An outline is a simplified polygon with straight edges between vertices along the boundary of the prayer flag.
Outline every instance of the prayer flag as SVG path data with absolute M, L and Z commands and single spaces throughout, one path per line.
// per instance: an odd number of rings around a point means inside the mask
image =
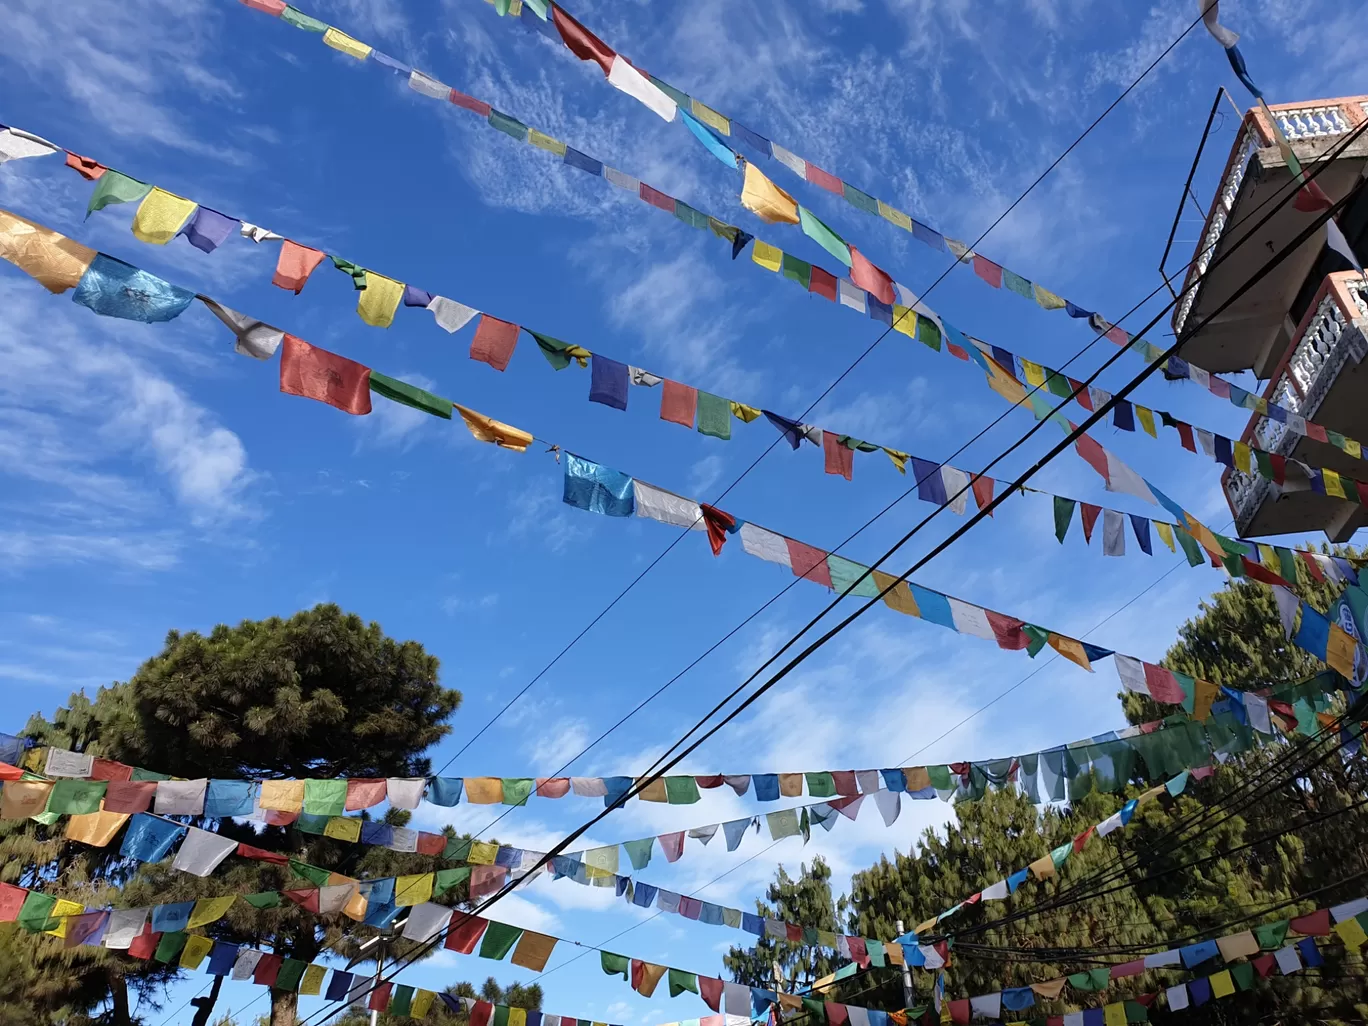
M 366 285 L 358 297 L 357 311 L 362 320 L 369 325 L 384 328 L 391 326 L 394 314 L 404 296 L 406 286 L 402 283 L 371 271 L 367 273 Z
M 809 210 L 799 205 L 798 210 L 802 232 L 847 266 L 851 263 L 850 249 L 841 237 Z
M 132 232 L 140 241 L 163 246 L 180 232 L 198 206 L 195 202 L 154 187 L 141 202 L 132 222 Z
M 96 252 L 50 229 L 6 211 L 0 210 L 0 257 L 14 264 L 54 294 L 76 287 L 96 256 Z
M 286 333 L 283 340 L 280 375 L 280 390 L 285 393 L 318 400 L 355 415 L 365 415 L 371 412 L 369 381 L 371 370 L 361 364 L 314 346 Z M 263 807 L 269 807 L 264 802 L 265 785 L 263 785 Z
M 825 463 L 825 473 L 844 477 L 848 481 L 852 479 L 853 469 L 853 450 L 840 443 L 838 436 L 831 432 L 823 430 L 822 434 Z
M 113 203 L 124 203 L 143 199 L 152 189 L 151 184 L 140 182 L 112 169 L 100 177 L 88 203 L 86 216 Z
M 470 359 L 482 361 L 502 372 L 506 370 L 517 342 L 520 329 L 518 325 L 495 318 L 487 314 L 482 314 L 470 349 Z
M 591 360 L 591 378 L 589 400 L 620 410 L 626 411 L 630 384 L 629 370 L 626 364 L 604 357 L 595 353 Z
M 200 295 L 199 299 L 212 313 L 234 333 L 236 339 L 234 349 L 237 353 L 261 360 L 269 359 L 276 352 L 283 339 L 284 331 L 226 307 L 207 297 Z
M 767 223 L 777 223 L 800 224 L 800 214 L 798 204 L 790 194 L 776 185 L 753 164 L 747 162 L 744 167 L 743 186 L 741 197 L 742 205 Z
M 180 315 L 195 297 L 195 293 L 174 285 L 148 272 L 103 254 L 97 254 L 80 280 L 73 295 L 73 301 L 99 315 L 150 323 L 169 321 Z
M 211 253 L 239 228 L 241 222 L 212 209 L 199 206 L 180 232 L 192 246 L 206 253 Z
M 697 390 L 689 386 L 666 379 L 663 383 L 660 418 L 692 429 L 695 421 L 698 395 Z
M 330 47 L 359 60 L 365 60 L 372 51 L 371 47 L 343 33 L 334 27 L 328 27 L 323 35 L 323 42 Z
M 299 294 L 313 272 L 326 256 L 322 251 L 302 246 L 286 238 L 282 244 L 272 282 L 276 286 Z
M 891 305 L 896 299 L 891 277 L 885 272 L 862 255 L 855 246 L 850 246 L 851 279 L 853 283 L 885 304 Z
M 454 405 L 454 409 L 462 418 L 471 434 L 479 441 L 486 442 L 518 452 L 525 452 L 535 437 L 527 432 L 459 405 Z

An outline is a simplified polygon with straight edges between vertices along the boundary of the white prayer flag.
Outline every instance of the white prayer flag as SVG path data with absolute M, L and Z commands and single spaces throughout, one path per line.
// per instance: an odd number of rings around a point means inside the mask
M 157 815 L 180 816 L 197 816 L 203 814 L 207 779 L 180 781 L 159 781 L 156 789 L 154 811 Z
M 205 878 L 230 854 L 237 848 L 237 842 L 227 837 L 191 826 L 177 853 L 173 865 L 174 869 Z
M 694 501 L 674 494 L 636 479 L 634 486 L 637 515 L 672 526 L 697 530 L 707 530 L 699 504 Z
M 1166 999 L 1168 1007 L 1171 1011 L 1179 1011 L 1189 1007 L 1189 997 L 1185 984 L 1179 984 L 1166 990 Z
M 426 778 L 387 778 L 387 796 L 392 807 L 411 810 L 417 808 L 421 800 L 427 784 Z
M 441 932 L 452 917 L 452 908 L 434 903 L 428 902 L 411 907 L 408 920 L 401 934 L 406 939 L 420 943 L 431 940 Z
M 901 793 L 885 790 L 881 790 L 873 793 L 873 798 L 883 820 L 885 827 L 891 826 L 897 819 L 901 810 Z
M 133 941 L 143 930 L 150 910 L 146 908 L 136 909 L 115 909 L 111 913 L 102 944 L 105 948 L 113 950 L 127 950 Z
M 245 949 L 240 951 L 231 971 L 231 979 L 238 981 L 244 981 L 252 978 L 257 964 L 263 956 L 263 952 L 252 949 Z
M 450 87 L 415 69 L 410 72 L 409 85 L 410 89 L 427 97 L 440 100 L 447 100 L 452 92 Z
M 15 159 L 44 156 L 59 152 L 61 148 L 45 139 L 20 129 L 10 127 L 0 130 L 0 163 Z
M 479 311 L 466 305 L 442 296 L 434 296 L 426 307 L 433 315 L 437 324 L 449 333 L 455 333 L 467 324 Z
M 620 55 L 615 55 L 607 79 L 611 85 L 640 102 L 667 122 L 674 120 L 677 110 L 676 102 L 643 75 Z
M 93 756 L 54 747 L 48 749 L 45 771 L 46 775 L 51 777 L 86 778 L 90 776 L 93 769 Z

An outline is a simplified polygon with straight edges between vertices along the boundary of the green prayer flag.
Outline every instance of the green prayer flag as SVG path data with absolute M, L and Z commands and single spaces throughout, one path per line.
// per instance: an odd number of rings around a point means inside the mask
M 267 891 L 244 895 L 241 898 L 258 910 L 263 910 L 280 907 L 282 899 L 279 891 Z
M 873 940 L 866 940 L 866 947 L 871 966 L 878 968 L 882 968 L 886 966 L 886 962 L 884 945 L 880 942 Z
M 434 886 L 433 890 L 434 896 L 439 896 L 467 881 L 472 876 L 472 866 L 462 866 L 454 868 L 437 870 L 434 875 Z
M 468 837 L 464 838 L 453 837 L 448 839 L 441 858 L 448 861 L 468 861 L 473 839 Z
M 182 931 L 163 933 L 154 952 L 154 960 L 163 963 L 169 963 L 178 956 L 187 942 L 188 934 Z
M 1055 495 L 1053 501 L 1055 531 L 1058 541 L 1062 544 L 1069 528 L 1076 504 L 1074 500 Z
M 531 778 L 502 778 L 502 800 L 504 805 L 517 806 L 525 805 L 531 795 L 535 781 Z
M 393 401 L 445 419 L 452 419 L 453 403 L 415 386 L 379 373 L 372 370 L 369 381 L 371 390 Z M 309 786 L 317 783 L 342 785 L 344 804 L 346 781 L 306 781 L 305 810 L 309 812 Z M 339 804 L 337 813 L 322 813 L 328 815 L 341 814 L 343 804 Z
M 805 207 L 799 205 L 798 209 L 802 231 L 833 256 L 848 266 L 852 263 L 848 246 L 841 237 Z M 788 274 L 786 265 L 784 273 Z M 786 254 L 785 265 L 788 259 Z M 810 279 L 810 267 L 808 273 Z
M 1253 989 L 1254 981 L 1254 967 L 1249 961 L 1229 966 L 1229 971 L 1238 990 L 1244 991 Z
M 1326 433 L 1328 442 L 1340 450 L 1344 450 L 1347 444 L 1347 437 L 1339 432 L 1327 429 Z
M 1194 567 L 1202 565 L 1204 559 L 1201 549 L 1193 536 L 1181 526 L 1175 525 L 1175 531 L 1178 541 L 1184 552 L 1190 565 Z
M 327 885 L 331 874 L 329 870 L 313 866 L 300 860 L 290 859 L 289 864 L 290 868 L 293 873 L 308 880 L 316 886 L 322 887 Z
M 685 991 L 699 994 L 696 974 L 689 973 L 678 969 L 670 968 L 668 972 L 668 978 L 669 996 L 674 997 Z
M 38 933 L 55 926 L 49 926 L 49 913 L 55 904 L 57 899 L 53 896 L 40 893 L 36 891 L 28 891 L 17 917 L 18 925 L 29 932 Z
M 701 797 L 695 777 L 688 775 L 679 775 L 664 777 L 668 804 L 675 805 L 697 803 Z
M 1149 1010 L 1147 1006 L 1137 1001 L 1127 1000 L 1124 1003 L 1126 1021 L 1129 1023 L 1143 1023 L 1149 1021 L 1148 1016 Z M 1252 966 L 1249 967 L 1252 972 Z
M 943 764 L 926 767 L 928 777 L 933 788 L 938 791 L 950 790 L 952 786 L 949 767 Z
M 806 290 L 810 289 L 812 265 L 788 253 L 782 253 L 781 270 L 783 275 L 798 283 Z
M 1022 630 L 1030 639 L 1027 649 L 1028 655 L 1033 659 L 1048 643 L 1049 631 L 1031 624 L 1023 624 Z
M 820 936 L 821 931 L 811 927 L 804 927 L 802 943 L 806 945 L 813 946 L 821 945 L 822 943 Z
M 626 851 L 632 866 L 636 870 L 646 869 L 651 860 L 655 841 L 655 837 L 645 838 L 626 841 L 622 846 Z
M 159 773 L 149 770 L 135 767 L 132 772 L 131 776 L 131 780 L 137 782 L 171 780 L 170 775 Z
M 1003 268 L 1003 288 L 1013 292 L 1027 299 L 1034 301 L 1034 289 L 1031 282 L 1008 269 Z
M 108 785 L 108 781 L 91 781 L 75 779 L 60 779 L 55 782 L 49 796 L 45 811 L 61 815 L 74 815 L 98 812 Z
M 809 796 L 821 798 L 835 796 L 836 790 L 832 773 L 825 772 L 809 772 L 805 774 Z
M 714 235 L 731 243 L 735 242 L 738 230 L 736 227 L 721 221 L 714 217 L 710 216 L 707 221 L 707 226 Z
M 1051 851 L 1050 855 L 1052 862 L 1056 869 L 1060 867 L 1069 858 L 1072 853 L 1073 847 L 1072 840 Z
M 509 1006 L 497 1003 L 494 1007 L 494 1013 L 491 1019 L 491 1026 L 508 1026 L 509 1016 Z
M 697 394 L 697 431 L 723 440 L 729 440 L 731 436 L 731 405 L 729 400 L 700 390 Z
M 86 216 L 111 204 L 140 201 L 152 190 L 151 184 L 138 181 L 111 169 L 106 171 L 97 181 L 88 203 Z
M 554 370 L 563 370 L 569 366 L 571 359 L 566 350 L 572 348 L 571 344 L 548 335 L 544 335 L 527 329 L 537 343 L 543 355 Z
M 294 992 L 299 990 L 302 978 L 309 965 L 307 961 L 286 957 L 282 962 L 273 989 Z
M 528 134 L 528 127 L 518 120 L 491 107 L 487 120 L 489 124 L 499 130 L 520 141 L 526 141 Z
M 624 980 L 628 979 L 629 965 L 629 959 L 625 956 L 620 955 L 605 951 L 601 951 L 601 965 L 604 973 L 610 975 L 620 975 Z
M 1104 966 L 1067 976 L 1069 984 L 1073 989 L 1086 992 L 1094 992 L 1103 990 L 1108 986 L 1110 978 L 1110 968 Z
M 1298 583 L 1298 559 L 1291 549 L 1277 545 L 1275 552 L 1278 558 L 1281 576 L 1290 583 L 1294 584 Z
M 1196 681 L 1194 677 L 1177 671 L 1171 671 L 1175 679 L 1182 688 L 1184 697 L 1181 704 L 1185 712 L 1191 715 L 1195 710 L 1195 687 Z
M 916 340 L 935 351 L 940 353 L 942 342 L 942 335 L 938 326 L 931 318 L 918 315 L 916 325 Z
M 411 1004 L 415 988 L 410 985 L 395 985 L 389 1008 L 386 1010 L 391 1017 L 410 1016 Z
M 1268 480 L 1274 480 L 1274 472 L 1270 454 L 1262 450 L 1256 449 L 1254 452 L 1256 467 L 1260 476 Z
M 678 106 L 686 110 L 692 110 L 691 96 L 649 74 L 650 81 L 674 100 Z
M 348 784 L 346 779 L 307 779 L 304 788 L 303 811 L 309 815 L 328 816 L 341 816 L 345 810 L 345 802 Z M 374 374 L 370 387 L 375 388 Z
M 514 946 L 523 933 L 522 929 L 511 925 L 490 921 L 483 936 L 478 957 L 502 960 Z
M 850 204 L 868 213 L 879 215 L 878 203 L 875 198 L 843 181 L 843 196 Z
M 352 278 L 355 290 L 360 291 L 367 287 L 367 273 L 365 268 L 343 258 L 333 255 L 329 255 L 330 260 L 338 270 L 347 274 Z
M 675 213 L 676 218 L 693 227 L 701 229 L 709 227 L 709 216 L 681 201 L 676 200 Z
M 838 443 L 847 448 L 866 453 L 871 453 L 881 451 L 881 447 L 875 444 L 855 438 L 849 435 L 840 435 L 838 438 Z
M 808 1026 L 821 1026 L 827 1022 L 825 1003 L 819 999 L 805 997 L 801 998 L 804 1009 L 808 1017 Z
M 292 6 L 287 5 L 279 16 L 280 21 L 302 30 L 319 33 L 325 33 L 329 26 L 325 23 L 307 15 Z

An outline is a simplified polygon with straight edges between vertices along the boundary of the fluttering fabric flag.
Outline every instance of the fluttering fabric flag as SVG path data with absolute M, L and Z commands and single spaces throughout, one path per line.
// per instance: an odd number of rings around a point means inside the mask
M 596 36 L 557 5 L 550 4 L 553 24 L 567 48 L 581 60 L 597 63 L 610 84 L 641 102 L 665 120 L 673 120 L 677 107 L 674 101 Z
M 237 841 L 191 826 L 187 835 L 181 844 L 173 864 L 174 869 L 202 877 L 210 875 L 237 846 Z
M 471 434 L 480 441 L 489 443 L 518 452 L 525 452 L 534 439 L 532 434 L 459 405 L 454 405 L 454 409 L 462 418 Z
M 435 295 L 426 308 L 432 313 L 437 324 L 449 333 L 455 333 L 465 326 L 479 311 L 448 298 Z
M 110 204 L 140 201 L 151 191 L 152 187 L 149 183 L 140 182 L 114 170 L 110 170 L 99 178 L 88 202 L 87 215 L 103 209 Z
M 631 378 L 626 364 L 595 354 L 591 360 L 591 379 L 589 397 L 590 401 L 626 411 Z
M 470 358 L 486 363 L 500 371 L 505 371 L 516 346 L 520 329 L 518 325 L 495 318 L 487 314 L 482 314 L 470 349 Z
M 894 303 L 896 297 L 891 276 L 863 256 L 856 247 L 850 246 L 851 281 L 883 303 L 890 305 Z
M 798 207 L 801 229 L 806 235 L 843 263 L 849 265 L 852 261 L 850 248 L 840 236 L 805 207 Z
M 0 132 L 0 165 L 11 160 L 45 156 L 60 152 L 60 148 L 43 138 L 23 130 L 11 127 L 4 127 Z
M 736 168 L 740 159 L 739 155 L 710 128 L 693 117 L 686 111 L 681 110 L 680 115 L 687 128 L 704 147 L 721 162 L 729 167 Z
M 403 283 L 369 271 L 367 275 L 367 284 L 358 297 L 357 313 L 364 322 L 375 327 L 388 328 L 392 324 L 394 315 L 404 297 L 405 287 Z
M 369 377 L 369 386 L 372 391 L 393 401 L 444 419 L 451 419 L 454 404 L 450 401 L 402 381 L 388 377 L 372 370 Z
M 740 198 L 743 206 L 767 223 L 777 223 L 800 224 L 799 206 L 792 196 L 773 182 L 751 163 L 747 162 L 744 169 L 742 194 Z
M 564 502 L 575 507 L 610 516 L 622 517 L 631 516 L 634 511 L 633 478 L 618 471 L 602 466 L 569 453 L 565 453 Z
M 370 414 L 371 408 L 369 380 L 370 368 L 312 345 L 286 333 L 281 351 L 280 390 L 285 393 L 314 399 L 355 415 Z
M 199 299 L 210 311 L 234 333 L 236 339 L 234 349 L 237 353 L 260 360 L 267 360 L 273 356 L 285 337 L 282 330 L 228 308 L 201 294 Z
M 283 241 L 277 264 L 271 283 L 298 295 L 313 272 L 326 256 L 322 251 L 300 245 L 287 239 Z
M 96 254 L 73 293 L 74 301 L 100 315 L 151 323 L 167 321 L 179 316 L 194 298 L 194 293 L 169 283 L 150 273 L 103 254 Z
M 153 187 L 139 205 L 132 222 L 132 232 L 140 241 L 163 246 L 182 231 L 197 207 L 195 202 L 175 195 L 158 187 Z
M 180 232 L 192 246 L 206 253 L 211 253 L 239 228 L 241 222 L 209 208 L 199 206 Z
M 323 42 L 330 47 L 359 60 L 365 60 L 372 51 L 371 47 L 345 34 L 333 27 L 328 27 L 323 35 Z
M 59 233 L 7 211 L 0 210 L 0 257 L 17 266 L 55 295 L 76 287 L 96 256 L 96 252 Z

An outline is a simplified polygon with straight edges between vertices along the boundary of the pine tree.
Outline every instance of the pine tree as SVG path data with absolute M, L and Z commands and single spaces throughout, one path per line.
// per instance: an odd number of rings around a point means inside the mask
M 783 981 L 782 989 L 792 992 L 833 971 L 839 963 L 832 951 L 820 945 L 799 943 L 763 936 L 750 949 L 733 946 L 724 957 L 724 963 L 734 980 L 764 989 L 775 989 L 774 969 L 777 965 Z M 830 883 L 831 869 L 819 855 L 810 866 L 800 865 L 798 878 L 791 878 L 782 866 L 778 869 L 775 881 L 768 887 L 765 900 L 756 902 L 756 912 L 760 917 L 801 924 L 816 930 L 839 932 L 847 912 L 847 901 L 833 899 Z

